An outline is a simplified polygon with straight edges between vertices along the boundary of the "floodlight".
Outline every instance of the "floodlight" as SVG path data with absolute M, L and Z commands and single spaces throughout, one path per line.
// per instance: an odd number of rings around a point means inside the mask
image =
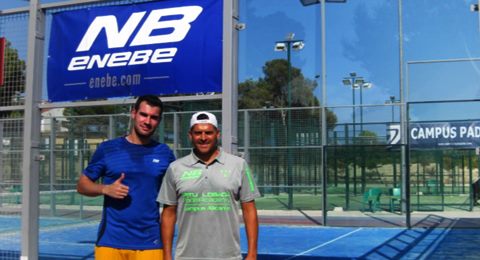
M 321 0 L 300 0 L 302 4 L 302 5 L 306 6 L 316 4 L 321 3 Z M 347 1 L 345 0 L 325 0 L 326 3 L 344 3 Z
M 286 44 L 287 43 L 281 42 L 277 42 L 275 45 L 274 50 L 277 51 L 285 51 L 287 47 Z
M 304 42 L 302 41 L 297 41 L 292 43 L 292 48 L 295 50 L 302 50 L 304 47 Z
M 373 84 L 369 82 L 365 82 L 362 86 L 364 88 L 372 88 L 373 86 Z
M 351 83 L 350 79 L 346 79 L 346 78 L 342 80 L 343 84 L 346 85 L 350 86 L 351 84 Z
M 300 0 L 302 4 L 302 5 L 306 6 L 315 4 L 320 3 L 320 0 Z
M 359 77 L 357 78 L 355 78 L 355 82 L 354 83 L 359 85 L 363 85 L 365 83 L 363 78 Z
M 478 12 L 480 8 L 479 9 L 479 4 L 471 4 L 470 7 L 470 11 L 474 12 Z
M 238 23 L 235 25 L 235 29 L 239 30 L 240 31 L 246 29 L 246 24 L 244 23 Z

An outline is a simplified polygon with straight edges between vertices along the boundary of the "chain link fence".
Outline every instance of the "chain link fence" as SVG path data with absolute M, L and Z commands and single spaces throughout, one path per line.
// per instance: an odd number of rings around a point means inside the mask
M 337 122 L 327 117 L 327 144 L 322 148 L 321 131 L 321 107 L 297 108 L 270 108 L 241 110 L 238 114 L 238 148 L 240 155 L 247 159 L 253 171 L 263 197 L 257 201 L 257 208 L 269 210 L 278 209 L 329 210 L 340 207 L 346 210 L 363 210 L 365 206 L 365 193 L 372 188 L 381 189 L 384 194 L 380 201 L 380 207 L 392 211 L 391 189 L 401 187 L 401 164 L 400 145 L 388 145 L 387 126 L 399 122 L 399 109 L 393 105 L 365 108 L 347 107 L 329 108 L 333 115 L 347 112 L 359 115 L 375 114 L 373 110 L 383 110 L 391 118 L 389 122 L 370 120 L 363 122 Z M 40 201 L 41 217 L 60 216 L 81 220 L 100 219 L 103 198 L 89 198 L 78 195 L 75 190 L 76 181 L 97 147 L 102 141 L 127 134 L 130 128 L 130 116 L 126 107 L 120 107 L 122 113 L 78 115 L 70 116 L 67 108 L 45 109 L 42 113 L 40 153 Z M 26 11 L 0 15 L 0 37 L 5 38 L 5 50 L 3 83 L 0 87 L 0 216 L 20 218 L 22 203 L 22 166 L 26 62 L 29 15 Z M 478 167 L 477 157 L 470 151 L 432 151 L 412 152 L 410 181 L 413 185 L 411 200 L 416 206 L 416 210 L 443 210 L 445 205 L 468 211 L 470 187 L 469 182 L 478 179 L 478 171 L 471 170 Z M 171 147 L 178 158 L 190 153 L 190 142 L 188 138 L 190 112 L 166 112 L 155 138 Z M 21 239 L 19 222 L 0 224 L 0 235 L 8 241 L 15 250 L 0 250 L 0 259 L 18 259 Z M 54 12 L 104 5 L 115 5 L 146 1 L 123 1 L 107 1 L 90 4 L 79 1 L 78 5 L 46 10 L 47 28 Z M 327 205 L 322 205 L 322 196 L 326 192 L 329 199 Z M 221 120 L 221 111 L 213 110 L 214 114 Z M 326 171 L 325 178 L 321 175 L 324 161 Z M 325 148 L 325 158 L 320 157 Z

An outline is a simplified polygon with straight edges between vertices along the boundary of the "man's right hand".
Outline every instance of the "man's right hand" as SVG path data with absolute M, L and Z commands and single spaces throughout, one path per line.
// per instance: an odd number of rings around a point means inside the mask
M 121 174 L 121 175 L 116 181 L 109 185 L 105 185 L 102 190 L 103 194 L 113 198 L 119 199 L 123 199 L 127 196 L 129 191 L 129 187 L 121 183 L 125 177 L 124 173 Z

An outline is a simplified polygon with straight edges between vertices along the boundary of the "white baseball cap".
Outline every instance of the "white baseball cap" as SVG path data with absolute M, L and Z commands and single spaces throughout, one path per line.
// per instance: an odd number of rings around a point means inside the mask
M 216 128 L 218 128 L 218 125 L 216 117 L 211 113 L 204 111 L 200 111 L 202 112 L 198 112 L 192 115 L 190 122 L 190 128 L 191 128 L 196 124 L 206 123 L 211 124 Z

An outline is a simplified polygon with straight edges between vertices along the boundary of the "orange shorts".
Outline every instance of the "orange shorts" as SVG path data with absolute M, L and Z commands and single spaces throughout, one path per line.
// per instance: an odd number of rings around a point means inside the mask
M 95 248 L 95 259 L 98 260 L 149 260 L 156 259 L 163 260 L 163 249 L 139 250 L 119 249 L 107 247 L 97 246 Z

